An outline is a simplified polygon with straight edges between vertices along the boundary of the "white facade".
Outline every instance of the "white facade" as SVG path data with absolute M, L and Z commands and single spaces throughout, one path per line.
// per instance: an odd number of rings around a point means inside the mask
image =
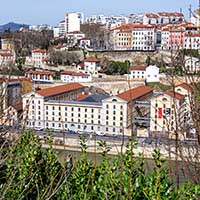
M 0 67 L 3 66 L 9 66 L 14 64 L 15 62 L 15 55 L 9 51 L 0 51 Z
M 200 34 L 196 33 L 197 34 L 185 34 L 185 41 L 184 48 L 187 49 L 195 49 L 199 50 L 200 48 Z
M 67 38 L 67 46 L 73 46 L 78 44 L 78 42 L 80 39 L 85 37 L 85 34 L 81 32 L 77 31 L 72 32 L 66 33 L 65 37 Z
M 134 30 L 132 30 L 132 49 L 135 50 L 142 50 L 144 51 L 155 50 L 156 37 L 155 28 L 151 27 L 152 28 L 142 27 L 141 28 L 137 27 L 139 28 L 134 28 Z
M 65 20 L 61 21 L 60 21 L 58 26 L 59 28 L 59 36 L 64 36 L 66 32 L 65 29 Z
M 90 58 L 86 58 L 85 61 L 84 59 L 82 63 L 77 66 L 77 71 L 82 73 L 91 74 L 93 77 L 98 76 L 98 71 L 101 69 L 100 64 L 100 60 L 99 60 L 94 57 L 88 57 Z
M 49 96 L 46 100 L 42 95 L 35 93 L 29 93 L 23 96 L 23 109 L 26 114 L 28 118 L 26 122 L 27 127 L 38 128 L 44 129 L 45 128 L 51 128 L 55 130 L 66 131 L 70 131 L 92 133 L 112 135 L 122 135 L 123 133 L 130 136 L 132 132 L 131 130 L 134 119 L 136 113 L 133 107 L 133 101 L 140 99 L 146 99 L 151 95 L 152 89 L 146 86 L 141 86 L 141 87 L 132 89 L 116 96 L 109 97 L 104 95 L 101 98 L 101 100 L 95 101 L 91 101 L 87 99 L 84 102 L 84 99 L 80 100 L 52 100 Z M 94 94 L 87 97 L 93 98 L 97 97 L 98 100 L 99 98 L 98 94 Z M 133 96 L 129 99 L 130 94 L 134 94 L 138 97 Z
M 185 57 L 185 70 L 189 73 L 195 73 L 200 71 L 200 59 L 193 57 Z
M 142 80 L 148 82 L 159 82 L 160 75 L 159 72 L 159 68 L 155 65 L 149 65 L 148 67 L 144 66 L 133 66 L 129 68 L 130 74 L 129 73 L 129 78 L 133 80 Z
M 40 49 L 36 49 L 32 50 L 32 64 L 37 67 L 39 67 L 43 64 L 45 59 L 47 59 L 48 55 L 48 52 L 46 50 Z
M 159 77 L 160 79 L 159 74 L 159 68 L 155 65 L 148 65 L 150 66 L 146 67 L 146 82 L 159 82 Z
M 82 48 L 86 48 L 91 46 L 91 40 L 87 38 L 81 38 L 80 41 L 79 46 Z
M 63 71 L 65 72 L 61 72 L 61 76 L 60 77 L 62 82 L 68 83 L 73 82 L 78 82 L 82 83 L 86 82 L 90 82 L 92 81 L 92 77 L 91 74 L 75 73 L 77 72 L 67 71 Z
M 27 71 L 25 74 L 25 75 L 27 78 L 31 78 L 33 81 L 37 82 L 52 83 L 54 82 L 53 77 L 56 74 L 53 72 L 41 71 L 37 71 L 29 70 L 31 71 Z
M 161 33 L 161 49 L 165 49 L 163 50 L 169 49 L 169 34 L 170 34 L 169 30 L 162 30 Z
M 83 21 L 83 17 L 81 13 L 66 13 L 65 18 L 65 33 L 77 31 L 81 32 L 80 31 L 80 25 Z
M 54 38 L 58 38 L 60 35 L 60 28 L 59 27 L 55 27 L 54 26 L 53 31 Z

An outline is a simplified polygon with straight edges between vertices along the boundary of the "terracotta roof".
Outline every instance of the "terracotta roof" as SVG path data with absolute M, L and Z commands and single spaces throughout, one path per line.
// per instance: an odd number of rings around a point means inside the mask
M 25 73 L 27 74 L 35 74 L 48 75 L 54 75 L 55 73 L 56 72 L 42 71 L 38 71 L 40 70 L 36 71 L 30 70 Z
M 91 95 L 89 94 L 80 94 L 77 98 L 76 100 L 79 101 Z
M 182 95 L 176 92 L 169 90 L 171 91 L 166 91 L 168 92 L 164 93 L 172 97 L 173 98 L 174 98 L 178 100 L 183 100 L 184 99 L 184 95 Z
M 181 13 L 175 12 L 159 12 L 158 15 L 161 16 L 168 16 L 166 17 L 172 16 L 179 17 L 183 17 L 185 16 Z
M 81 76 L 84 77 L 82 76 L 86 77 L 91 76 L 89 74 L 81 73 L 79 73 L 71 71 L 64 71 L 60 73 L 64 75 L 78 76 Z
M 77 65 L 81 67 L 81 69 L 83 69 L 85 65 L 83 64 L 85 63 L 81 63 Z
M 147 66 L 131 66 L 130 65 L 129 70 L 134 71 L 134 70 L 145 71 Z
M 129 102 L 130 101 L 136 100 L 137 99 L 147 94 L 152 92 L 153 90 L 154 89 L 148 86 L 139 86 L 139 87 L 131 89 L 122 93 L 118 94 L 117 97 L 118 97 L 125 100 Z
M 186 83 L 182 83 L 176 86 L 177 87 L 181 87 L 188 91 L 193 91 L 193 88 L 190 84 Z
M 13 56 L 13 54 L 9 52 L 0 52 L 0 56 L 4 57 Z
M 145 16 L 147 16 L 149 18 L 159 18 L 159 15 L 158 14 L 150 13 L 146 13 Z
M 185 34 L 185 37 L 200 37 L 200 33 L 196 33 L 190 34 L 192 33 L 188 34 Z
M 100 60 L 99 60 L 95 57 L 89 57 L 85 59 L 84 58 L 83 62 L 100 62 Z
M 43 49 L 42 49 L 34 49 L 33 48 L 32 53 L 44 53 L 42 54 L 47 53 L 47 50 Z
M 122 25 L 112 29 L 113 30 L 120 30 L 127 29 L 142 28 L 154 28 L 154 26 L 149 24 L 135 23 L 131 23 L 133 24 L 122 24 Z
M 86 87 L 78 83 L 70 83 L 68 84 L 62 85 L 60 86 L 52 87 L 36 91 L 38 92 L 35 92 L 45 97 L 48 97 L 58 95 L 65 93 L 66 93 L 80 89 L 82 89 Z

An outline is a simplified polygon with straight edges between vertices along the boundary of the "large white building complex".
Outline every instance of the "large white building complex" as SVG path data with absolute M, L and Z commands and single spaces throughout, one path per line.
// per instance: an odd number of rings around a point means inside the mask
M 29 93 L 23 96 L 23 105 L 24 113 L 26 113 L 27 119 L 26 121 L 27 127 L 39 129 L 49 128 L 56 129 L 65 131 L 69 130 L 74 131 L 96 132 L 98 134 L 119 134 L 132 135 L 133 123 L 136 117 L 140 124 L 140 120 L 144 120 L 142 116 L 138 117 L 138 111 L 134 107 L 134 103 L 142 101 L 145 99 L 149 101 L 152 94 L 153 89 L 147 86 L 142 86 L 124 92 L 116 96 L 109 96 L 101 94 L 89 94 L 86 87 L 77 83 L 72 83 L 64 85 L 45 89 Z M 141 109 L 139 114 L 146 116 L 150 112 L 145 109 Z

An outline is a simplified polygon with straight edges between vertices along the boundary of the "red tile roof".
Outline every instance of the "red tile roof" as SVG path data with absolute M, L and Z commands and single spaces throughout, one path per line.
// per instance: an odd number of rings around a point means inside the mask
M 76 100 L 79 101 L 91 95 L 89 94 L 80 94 L 77 98 Z
M 86 77 L 91 76 L 89 74 L 81 73 L 79 73 L 71 71 L 64 71 L 60 73 L 64 75 L 78 76 Z
M 168 91 L 164 94 L 168 94 L 167 95 L 172 97 L 173 98 L 177 99 L 178 100 L 183 100 L 184 99 L 184 95 L 182 95 L 176 92 L 169 90 L 171 91 Z
M 149 18 L 159 18 L 159 15 L 158 14 L 150 13 L 146 13 L 145 16 L 147 16 Z
M 112 29 L 113 30 L 122 30 L 126 29 L 129 30 L 127 29 L 141 28 L 154 28 L 154 26 L 149 24 L 135 23 L 131 24 L 122 24 L 122 25 Z
M 42 71 L 37 70 L 37 71 L 30 70 L 25 73 L 27 74 L 35 74 L 48 75 L 54 75 L 55 73 L 56 72 Z
M 47 50 L 43 49 L 42 49 L 34 49 L 33 48 L 32 53 L 44 53 L 42 54 L 47 53 Z
M 63 93 L 67 93 L 73 91 L 81 89 L 83 89 L 86 87 L 78 83 L 70 83 L 68 84 L 62 85 L 60 86 L 52 87 L 36 91 L 38 92 L 35 92 L 45 97 L 47 97 L 63 94 Z
M 100 60 L 99 60 L 95 57 L 89 57 L 85 59 L 84 58 L 83 62 L 100 62 Z
M 5 57 L 11 56 L 9 57 L 13 56 L 13 54 L 9 52 L 0 52 L 0 56 Z
M 193 88 L 190 84 L 186 83 L 182 83 L 176 86 L 177 87 L 181 87 L 188 91 L 191 91 L 192 93 L 193 89 Z
M 181 13 L 175 12 L 159 12 L 158 15 L 161 16 L 168 16 L 166 17 L 172 16 L 179 17 L 183 17 L 185 16 Z
M 185 34 L 185 37 L 200 37 L 200 33 L 191 33 L 193 34 L 189 33 L 191 34 Z
M 129 69 L 131 71 L 137 70 L 138 72 L 138 70 L 141 71 L 145 71 L 147 66 L 130 66 Z
M 154 89 L 148 86 L 140 86 L 136 88 L 134 88 L 124 92 L 117 95 L 118 97 L 125 100 L 129 102 L 130 101 L 136 100 L 137 99 L 143 96 L 152 92 L 153 90 Z

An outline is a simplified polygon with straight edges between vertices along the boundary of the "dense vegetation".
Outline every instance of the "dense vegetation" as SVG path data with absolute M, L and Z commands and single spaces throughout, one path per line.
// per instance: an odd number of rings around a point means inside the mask
M 175 189 L 173 182 L 168 176 L 168 169 L 163 165 L 164 161 L 158 149 L 153 153 L 154 163 L 154 167 L 151 172 L 146 172 L 144 168 L 145 162 L 142 153 L 140 158 L 135 158 L 132 151 L 136 146 L 136 141 L 131 139 L 124 155 L 119 154 L 116 158 L 110 160 L 107 154 L 109 149 L 104 142 L 100 141 L 99 146 L 101 153 L 102 161 L 98 164 L 87 159 L 87 148 L 85 138 L 80 138 L 80 143 L 82 152 L 80 159 L 72 161 L 71 159 L 60 162 L 57 154 L 52 148 L 42 149 L 39 138 L 30 131 L 26 131 L 17 142 L 10 146 L 6 145 L 1 148 L 0 189 L 1 199 L 51 199 L 64 199 L 84 200 L 92 199 L 97 200 L 114 199 L 157 200 L 162 200 L 179 199 L 183 200 L 198 199 L 200 192 L 200 185 L 185 184 L 179 189 Z M 47 137 L 50 147 L 52 143 L 51 137 Z

